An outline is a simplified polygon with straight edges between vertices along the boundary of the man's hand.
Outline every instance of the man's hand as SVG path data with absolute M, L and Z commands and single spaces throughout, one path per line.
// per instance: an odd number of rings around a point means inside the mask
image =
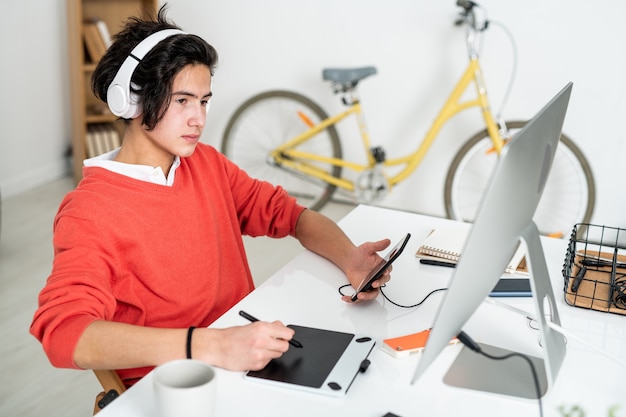
M 387 248 L 391 242 L 388 238 L 374 242 L 366 242 L 355 248 L 350 255 L 345 270 L 348 280 L 355 290 L 361 282 L 370 272 L 374 268 L 380 263 L 382 259 L 377 253 Z M 372 291 L 358 293 L 356 302 L 360 302 L 373 299 L 377 297 L 380 291 L 380 287 L 384 286 L 391 278 L 390 273 L 392 269 L 391 266 L 386 269 L 381 277 L 372 284 Z M 351 295 L 342 296 L 342 299 L 347 302 L 352 302 Z
M 277 321 L 271 323 L 259 321 L 243 326 L 237 326 L 221 329 L 195 329 L 192 349 L 195 358 L 205 361 L 213 365 L 226 369 L 236 371 L 259 370 L 265 367 L 270 360 L 281 357 L 290 347 L 288 342 L 295 334 L 294 330 L 285 326 L 281 322 Z

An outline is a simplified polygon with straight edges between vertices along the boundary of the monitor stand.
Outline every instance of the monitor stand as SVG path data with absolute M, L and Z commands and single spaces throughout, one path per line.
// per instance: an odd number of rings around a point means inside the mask
M 521 244 L 525 244 L 528 267 L 537 319 L 542 343 L 544 359 L 525 355 L 534 362 L 542 397 L 553 384 L 565 357 L 565 338 L 548 325 L 548 320 L 560 326 L 560 321 L 543 251 L 538 230 L 535 224 L 532 220 L 520 235 Z M 444 378 L 444 382 L 449 385 L 471 389 L 526 398 L 537 398 L 535 383 L 528 362 L 520 357 L 514 357 L 503 360 L 493 360 L 464 347 L 451 366 Z M 498 356 L 502 356 L 513 352 L 500 348 L 484 344 L 480 344 L 486 352 Z
M 493 360 L 471 350 L 464 346 L 444 377 L 443 382 L 448 385 L 462 388 L 531 399 L 537 399 L 537 391 L 528 361 L 518 356 L 502 360 Z M 541 397 L 547 392 L 547 381 L 544 362 L 541 358 L 526 355 L 533 363 L 537 374 Z M 497 356 L 503 356 L 514 352 L 487 344 L 479 343 L 484 352 Z

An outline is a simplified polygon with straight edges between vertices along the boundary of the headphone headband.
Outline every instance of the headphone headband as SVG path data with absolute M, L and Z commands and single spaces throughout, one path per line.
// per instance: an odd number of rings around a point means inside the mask
M 187 33 L 177 29 L 165 29 L 154 33 L 147 37 L 136 46 L 122 64 L 109 87 L 107 93 L 107 103 L 112 113 L 117 116 L 127 119 L 131 119 L 137 117 L 141 111 L 137 103 L 137 97 L 131 93 L 131 79 L 135 69 L 148 52 L 152 50 L 158 43 L 167 38 L 174 35 Z

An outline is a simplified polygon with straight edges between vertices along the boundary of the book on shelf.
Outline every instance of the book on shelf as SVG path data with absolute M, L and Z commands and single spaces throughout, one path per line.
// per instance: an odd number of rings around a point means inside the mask
M 102 57 L 107 49 L 104 42 L 101 37 L 100 33 L 95 23 L 85 22 L 83 26 L 83 36 L 87 52 L 91 61 L 95 63 L 99 61 Z
M 111 35 L 105 22 L 101 19 L 93 17 L 85 20 L 83 24 L 83 35 L 86 49 L 91 61 L 95 63 L 99 61 L 105 53 L 108 48 L 111 44 Z
M 112 42 L 112 40 L 110 32 L 107 25 L 102 19 L 98 18 L 93 18 L 93 23 L 95 23 L 101 38 L 105 46 L 105 49 L 107 49 L 111 46 Z
M 114 126 L 110 124 L 93 124 L 88 126 L 86 142 L 87 154 L 87 158 L 94 157 L 113 150 L 117 148 L 121 145 L 120 135 Z
M 442 226 L 431 231 L 415 254 L 416 257 L 454 264 L 458 263 L 466 241 L 469 235 L 470 229 L 450 226 Z M 520 244 L 506 268 L 504 272 L 512 274 L 527 274 L 528 271 L 526 263 L 524 246 Z

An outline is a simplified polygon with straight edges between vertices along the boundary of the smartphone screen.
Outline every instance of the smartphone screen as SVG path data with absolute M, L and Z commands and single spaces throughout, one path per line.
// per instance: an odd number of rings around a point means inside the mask
M 491 297 L 531 297 L 532 295 L 529 279 L 527 278 L 501 278 L 496 285 L 490 294 Z
M 380 262 L 378 265 L 375 266 L 361 282 L 351 298 L 352 301 L 356 301 L 358 293 L 371 290 L 373 282 L 378 279 L 389 266 L 394 262 L 404 249 L 411 235 L 408 232 L 401 241 L 394 246 Z

